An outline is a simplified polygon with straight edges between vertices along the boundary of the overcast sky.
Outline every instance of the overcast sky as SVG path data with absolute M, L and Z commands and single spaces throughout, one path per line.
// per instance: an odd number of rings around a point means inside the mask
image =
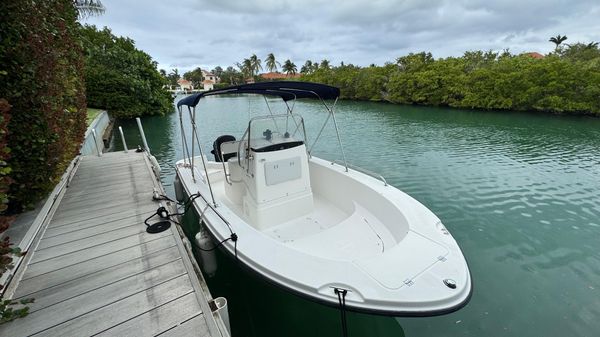
M 307 0 L 299 1 L 277 0 L 169 0 L 101 0 L 107 9 L 104 15 L 87 19 L 86 23 L 110 27 L 116 35 L 128 36 L 136 41 L 137 47 L 149 53 L 163 69 L 179 68 L 181 73 L 199 66 L 210 70 L 219 64 L 224 68 L 242 60 L 254 53 L 263 61 L 271 51 L 281 63 L 289 57 L 299 68 L 307 59 L 314 60 L 329 59 L 334 65 L 342 61 L 359 65 L 382 64 L 410 52 L 431 51 L 435 58 L 462 55 L 465 50 L 501 50 L 508 47 L 514 53 L 533 51 L 547 53 L 553 50 L 553 44 L 548 41 L 549 37 L 559 34 L 568 36 L 566 43 L 600 41 L 600 1 L 576 0 L 507 0 L 503 1 L 481 0 L 375 0 L 363 1 L 353 0 L 337 1 Z

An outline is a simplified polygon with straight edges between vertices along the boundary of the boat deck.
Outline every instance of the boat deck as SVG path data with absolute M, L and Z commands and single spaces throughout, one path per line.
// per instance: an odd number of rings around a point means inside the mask
M 153 187 L 162 188 L 157 180 L 145 154 L 131 153 L 106 153 L 102 157 L 90 156 L 82 157 L 73 177 L 48 223 L 42 227 L 24 261 L 6 291 L 6 298 L 19 299 L 32 298 L 36 301 L 28 305 L 30 313 L 25 317 L 0 326 L 0 336 L 52 335 L 57 336 L 81 336 L 98 335 L 131 336 L 169 335 L 224 336 L 207 302 L 211 299 L 203 279 L 197 275 L 176 226 L 159 234 L 146 234 L 145 219 L 156 211 L 159 202 L 152 201 Z
M 313 208 L 311 212 L 304 215 L 264 229 L 263 233 L 295 249 L 319 256 L 340 260 L 353 260 L 382 254 L 387 249 L 394 247 L 397 243 L 392 234 L 380 220 L 361 205 L 354 203 L 352 211 L 344 210 L 319 194 L 319 186 L 313 186 Z M 231 201 L 225 192 L 226 184 L 221 163 L 207 162 L 214 195 L 219 203 L 224 205 L 244 221 L 249 221 L 244 214 L 242 205 Z M 202 168 L 197 166 L 197 172 L 202 172 Z

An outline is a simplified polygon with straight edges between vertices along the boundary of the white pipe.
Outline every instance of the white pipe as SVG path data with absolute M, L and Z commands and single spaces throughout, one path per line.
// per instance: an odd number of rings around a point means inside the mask
M 148 154 L 150 154 L 150 150 L 146 140 L 146 137 L 142 126 L 141 121 L 139 117 L 136 117 L 136 120 L 140 133 L 143 143 L 145 149 Z
M 333 121 L 335 128 L 336 134 L 340 148 L 342 155 L 345 167 L 345 171 L 348 172 L 348 165 L 343 147 L 341 140 L 337 123 L 334 112 L 335 106 L 338 100 L 337 97 L 330 111 Z M 325 104 L 324 102 L 323 100 L 323 104 Z
M 123 131 L 121 126 L 119 126 L 119 130 L 121 137 L 124 149 L 124 152 L 127 153 L 128 151 L 127 145 L 126 142 Z
M 94 139 L 94 143 L 97 151 L 98 156 L 100 157 L 102 156 L 102 152 L 98 147 L 97 137 L 95 129 L 92 129 L 92 134 Z
M 213 300 L 215 305 L 217 309 L 213 311 L 216 313 L 220 316 L 228 331 L 230 335 L 231 334 L 231 330 L 229 316 L 228 310 L 227 299 L 223 297 L 218 297 Z

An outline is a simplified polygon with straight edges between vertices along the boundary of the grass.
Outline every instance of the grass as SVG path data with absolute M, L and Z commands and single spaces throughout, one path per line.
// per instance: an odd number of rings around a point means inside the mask
M 87 108 L 87 125 L 89 126 L 96 117 L 102 110 L 100 109 L 91 108 Z

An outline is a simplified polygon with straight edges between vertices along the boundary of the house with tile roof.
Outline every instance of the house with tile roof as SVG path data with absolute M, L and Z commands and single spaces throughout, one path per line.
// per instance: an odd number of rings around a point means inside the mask
M 527 52 L 522 54 L 525 55 L 532 57 L 530 58 L 539 59 L 543 59 L 545 56 L 537 52 Z
M 182 78 L 177 81 L 177 82 L 179 86 L 179 89 L 184 91 L 189 90 L 193 90 L 194 88 L 192 82 Z
M 289 74 L 277 72 L 267 72 L 269 73 L 264 73 L 259 75 L 262 79 L 269 80 L 276 80 L 287 79 L 298 78 L 302 76 L 302 75 L 298 73 L 296 74 Z

